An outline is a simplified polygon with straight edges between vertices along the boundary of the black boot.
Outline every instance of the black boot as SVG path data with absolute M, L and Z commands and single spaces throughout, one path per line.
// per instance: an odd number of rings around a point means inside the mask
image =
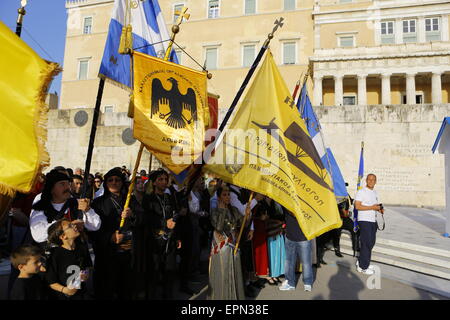
M 334 249 L 335 253 L 335 255 L 341 258 L 343 257 L 343 256 L 340 251 L 340 248 L 338 247 Z

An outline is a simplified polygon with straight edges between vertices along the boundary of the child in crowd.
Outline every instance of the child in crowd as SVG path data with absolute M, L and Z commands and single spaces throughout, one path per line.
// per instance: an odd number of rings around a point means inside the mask
M 48 232 L 48 241 L 55 247 L 51 249 L 51 254 L 47 262 L 47 267 L 46 278 L 49 285 L 57 300 L 83 300 L 86 292 L 86 283 L 88 276 L 88 268 L 92 267 L 92 262 L 88 252 L 78 245 L 76 245 L 76 240 L 80 234 L 76 226 L 66 219 L 61 219 L 49 227 Z
M 10 296 L 10 300 L 44 300 L 44 286 L 41 278 L 39 274 L 42 265 L 41 260 L 41 251 L 39 247 L 28 245 L 23 245 L 14 250 L 11 255 L 11 262 L 14 268 L 18 269 L 20 273 L 18 277 L 15 281 Z

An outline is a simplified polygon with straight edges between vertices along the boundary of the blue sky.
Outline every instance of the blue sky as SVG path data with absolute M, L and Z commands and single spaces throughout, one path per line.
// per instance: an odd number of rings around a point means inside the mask
M 65 6 L 65 0 L 28 0 L 27 6 L 25 7 L 26 11 L 23 21 L 23 26 L 21 38 L 31 47 L 44 59 L 56 62 L 63 66 L 65 38 L 66 32 L 66 20 L 67 18 Z M 20 0 L 0 0 L 0 20 L 15 33 L 16 27 L 17 11 L 20 7 Z M 61 72 L 54 80 L 50 88 L 49 92 L 57 92 L 60 96 L 61 78 Z

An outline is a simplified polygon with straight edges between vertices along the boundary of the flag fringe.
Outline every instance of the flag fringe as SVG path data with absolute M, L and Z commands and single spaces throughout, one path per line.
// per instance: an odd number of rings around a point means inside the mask
M 38 89 L 38 93 L 35 99 L 36 106 L 35 110 L 34 119 L 35 126 L 34 127 L 38 155 L 35 168 L 34 169 L 34 175 L 30 184 L 23 188 L 15 186 L 14 187 L 0 182 L 0 194 L 4 194 L 13 197 L 16 191 L 23 193 L 29 193 L 36 184 L 43 169 L 49 166 L 50 162 L 50 158 L 46 148 L 47 134 L 48 112 L 49 109 L 45 102 L 49 87 L 54 77 L 62 71 L 62 68 L 57 63 L 46 61 L 47 67 L 41 71 L 40 80 L 40 86 Z
M 9 197 L 13 197 L 16 191 L 14 187 L 13 189 L 12 187 L 0 182 L 0 194 L 5 195 Z
M 49 87 L 52 81 L 63 69 L 56 63 L 47 61 L 47 67 L 42 72 L 40 77 L 41 83 L 36 99 L 36 108 L 34 117 L 36 142 L 38 150 L 38 158 L 36 162 L 35 173 L 30 188 L 31 189 L 26 191 L 29 192 L 36 184 L 43 169 L 50 165 L 50 157 L 46 147 L 47 137 L 47 133 L 48 115 L 49 107 L 46 105 L 45 100 L 49 90 Z

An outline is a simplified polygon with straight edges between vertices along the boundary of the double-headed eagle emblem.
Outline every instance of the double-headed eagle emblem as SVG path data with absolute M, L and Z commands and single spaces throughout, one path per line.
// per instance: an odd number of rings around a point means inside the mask
M 192 88 L 188 88 L 186 94 L 181 94 L 181 93 L 178 87 L 178 81 L 171 76 L 167 81 L 171 82 L 172 86 L 169 91 L 164 88 L 160 79 L 156 78 L 152 80 L 151 114 L 151 118 L 159 112 L 159 116 L 161 119 L 165 119 L 167 124 L 174 129 L 185 128 L 186 124 L 191 124 L 192 121 L 197 121 L 197 109 L 196 96 L 194 91 Z M 160 112 L 160 104 L 165 104 L 169 106 L 170 110 L 167 114 Z M 188 119 L 183 115 L 183 110 L 189 110 L 192 118 Z

